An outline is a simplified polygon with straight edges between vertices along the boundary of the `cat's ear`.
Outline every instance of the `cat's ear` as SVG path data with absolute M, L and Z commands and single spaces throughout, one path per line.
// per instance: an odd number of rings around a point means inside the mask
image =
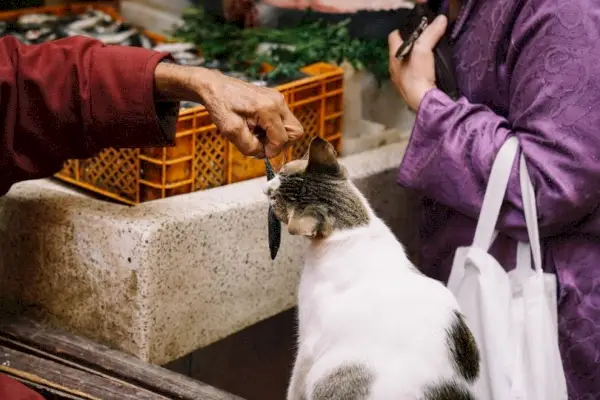
M 336 151 L 333 146 L 328 142 L 326 140 L 319 137 L 314 137 L 309 145 L 308 158 L 308 162 L 306 170 L 307 173 L 324 174 L 339 178 L 345 178 L 346 176 L 345 169 L 338 163 Z
M 319 211 L 312 207 L 308 207 L 304 211 L 300 212 L 293 210 L 290 211 L 287 225 L 288 227 L 288 232 L 292 235 L 299 235 L 309 237 L 327 237 L 331 232 L 331 225 L 326 217 Z

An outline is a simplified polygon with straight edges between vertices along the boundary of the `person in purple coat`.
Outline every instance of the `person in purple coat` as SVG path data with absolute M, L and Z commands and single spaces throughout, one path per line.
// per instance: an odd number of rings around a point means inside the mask
M 440 16 L 422 35 L 408 60 L 401 62 L 393 57 L 402 40 L 397 31 L 389 35 L 391 77 L 399 92 L 417 115 L 410 141 L 398 173 L 398 184 L 423 193 L 423 216 L 420 232 L 419 262 L 424 272 L 443 282 L 448 278 L 455 250 L 471 243 L 493 161 L 500 147 L 509 136 L 516 136 L 525 155 L 536 194 L 544 267 L 549 272 L 556 272 L 559 283 L 559 328 L 560 346 L 571 400 L 600 398 L 600 240 L 600 2 L 591 0 L 449 0 L 448 17 Z M 490 252 L 508 269 L 514 268 L 516 240 L 527 240 L 517 167 L 515 163 L 497 228 L 501 233 Z M 448 27 L 448 19 L 451 24 L 448 31 L 453 48 L 453 59 L 461 96 L 456 102 L 435 87 L 432 49 Z

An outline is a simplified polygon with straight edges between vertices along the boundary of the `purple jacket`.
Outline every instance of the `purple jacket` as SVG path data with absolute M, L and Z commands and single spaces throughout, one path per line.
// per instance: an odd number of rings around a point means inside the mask
M 441 280 L 447 279 L 456 247 L 471 244 L 492 163 L 499 148 L 509 135 L 517 135 L 525 155 L 536 193 L 545 270 L 556 271 L 559 281 L 559 335 L 571 400 L 593 399 L 600 393 L 600 37 L 600 2 L 589 0 L 465 0 L 460 15 L 452 29 L 456 74 L 463 97 L 454 102 L 438 89 L 430 90 L 421 104 L 408 148 L 399 170 L 398 181 L 403 186 L 418 190 L 425 196 L 420 238 L 420 265 L 427 274 Z M 504 265 L 514 266 L 515 239 L 527 240 L 517 168 L 515 163 L 498 228 L 502 232 L 491 251 Z

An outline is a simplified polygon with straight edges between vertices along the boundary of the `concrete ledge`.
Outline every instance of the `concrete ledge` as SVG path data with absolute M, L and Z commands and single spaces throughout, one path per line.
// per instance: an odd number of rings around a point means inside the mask
M 280 254 L 275 262 L 270 261 L 267 242 L 267 203 L 262 193 L 265 177 L 250 181 L 129 207 L 90 198 L 52 181 L 44 180 L 18 184 L 0 202 L 0 294 L 7 303 L 16 301 L 35 306 L 52 322 L 153 363 L 166 363 L 293 306 L 300 265 L 306 241 L 284 234 Z M 395 171 L 405 150 L 405 143 L 398 143 L 345 158 L 344 162 L 354 180 L 372 202 L 375 209 L 386 220 L 409 248 L 414 246 L 415 208 L 410 196 L 395 184 Z

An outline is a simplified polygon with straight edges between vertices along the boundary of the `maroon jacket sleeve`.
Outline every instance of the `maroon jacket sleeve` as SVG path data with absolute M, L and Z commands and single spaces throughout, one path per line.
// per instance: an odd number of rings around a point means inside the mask
M 37 45 L 25 46 L 12 37 L 0 38 L 0 118 L 2 141 L 0 156 L 0 195 L 6 192 L 12 184 L 23 180 L 47 177 L 59 171 L 65 161 L 74 158 L 88 158 L 106 147 L 140 147 L 170 145 L 174 137 L 179 104 L 154 102 L 154 70 L 159 61 L 170 58 L 168 54 L 135 47 L 109 46 L 89 38 L 75 37 Z

